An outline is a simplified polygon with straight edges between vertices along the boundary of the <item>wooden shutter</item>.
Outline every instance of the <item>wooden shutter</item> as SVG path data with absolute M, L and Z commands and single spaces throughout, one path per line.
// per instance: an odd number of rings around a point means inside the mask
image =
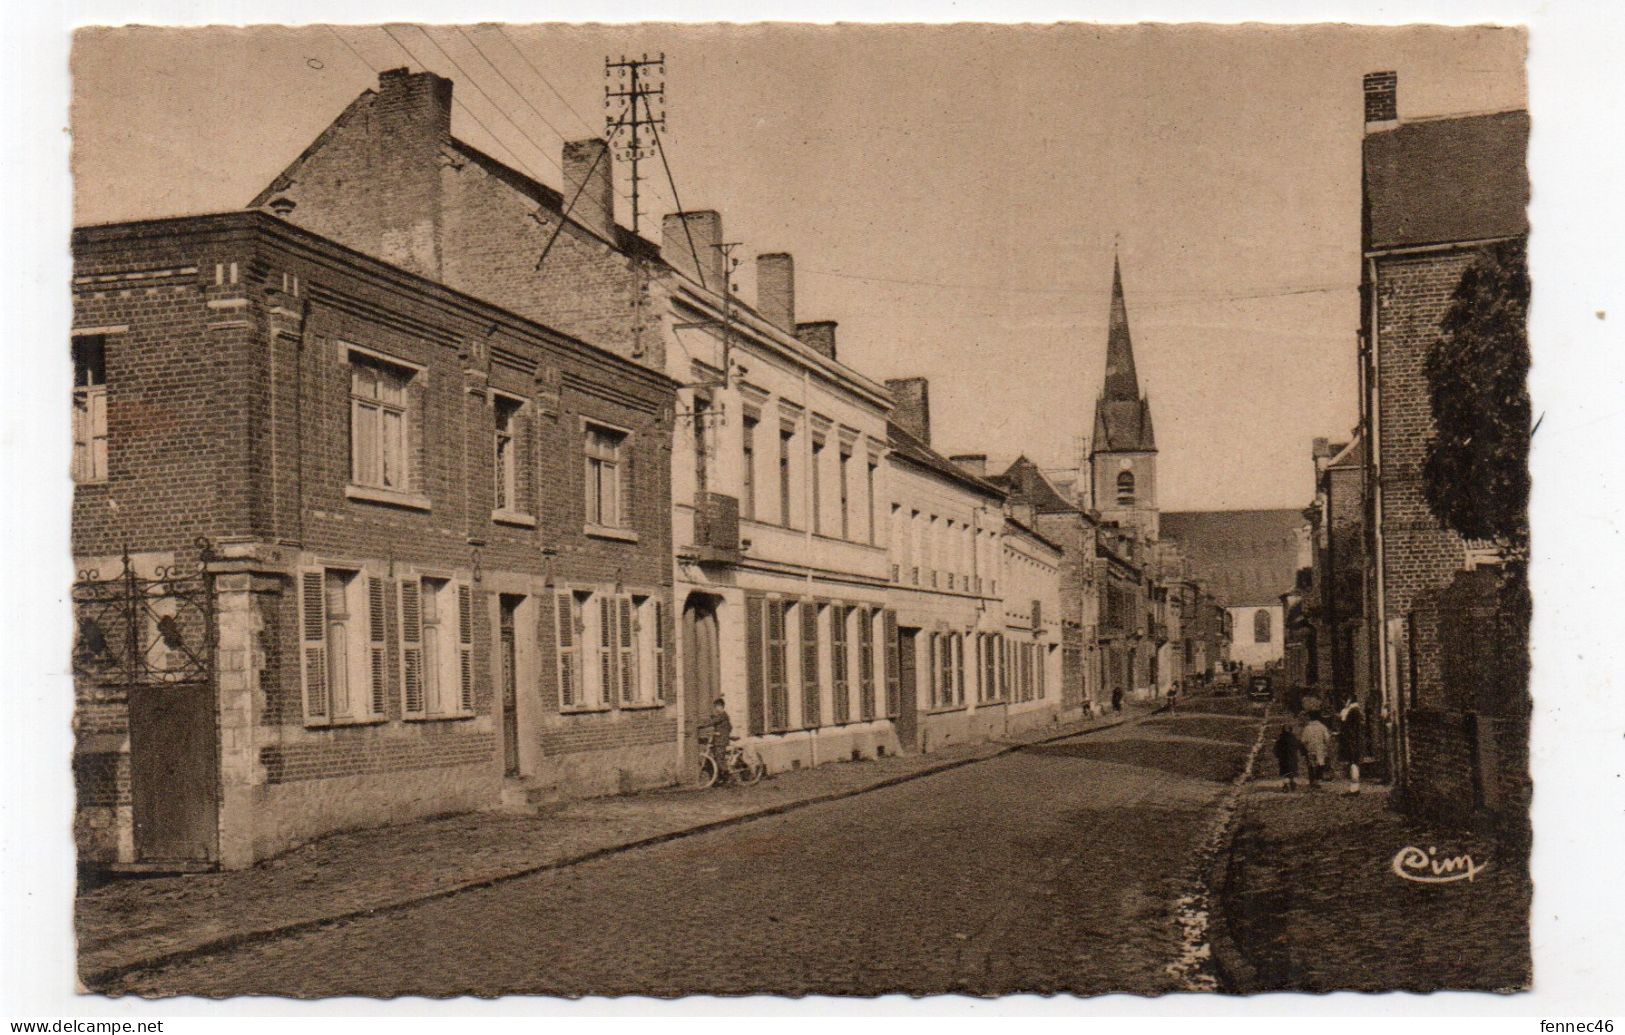
M 376 717 L 383 717 L 386 711 L 387 685 L 387 636 L 385 582 L 381 577 L 367 576 L 368 598 L 369 660 L 370 688 L 370 714 Z
M 423 663 L 422 628 L 422 585 L 418 577 L 400 579 L 398 586 L 400 621 L 402 688 L 402 711 L 405 718 L 421 718 L 426 716 Z
M 459 645 L 459 706 L 463 712 L 472 712 L 474 708 L 473 637 L 473 606 L 471 588 L 464 584 L 457 584 Z
M 859 634 L 860 715 L 865 721 L 874 719 L 876 706 L 875 664 L 875 649 L 873 623 L 873 612 L 866 608 L 860 608 L 858 612 Z
M 580 663 L 579 640 L 573 594 L 565 591 L 555 595 L 555 616 L 556 650 L 558 669 L 559 702 L 562 709 L 572 708 L 580 704 Z
M 929 638 L 928 661 L 928 677 L 929 699 L 931 707 L 937 707 L 940 703 L 940 678 L 939 674 L 940 654 L 939 643 L 940 633 L 932 632 Z
M 895 612 L 889 609 L 883 611 L 884 634 L 885 689 L 886 715 L 893 718 L 899 717 L 901 711 L 900 654 L 900 640 Z
M 786 624 L 785 620 L 789 602 L 781 600 L 767 601 L 767 674 L 769 711 L 768 728 L 773 731 L 782 731 L 788 727 L 788 700 Z
M 817 603 L 810 599 L 800 602 L 800 632 L 802 695 L 802 725 L 807 728 L 815 728 L 821 725 L 821 683 L 819 665 Z
M 300 585 L 302 661 L 305 723 L 314 725 L 329 723 L 331 716 L 327 676 L 326 611 L 325 604 L 325 570 L 317 568 L 301 572 Z
M 965 701 L 965 689 L 964 644 L 963 633 L 953 633 L 953 649 L 955 696 L 955 703 L 962 705 Z
M 599 694 L 598 703 L 606 707 L 614 704 L 618 670 L 614 649 L 616 618 L 611 595 L 600 592 L 597 596 L 598 610 L 598 644 Z
M 763 676 L 765 643 L 762 608 L 768 603 L 763 597 L 747 594 L 745 601 L 747 721 L 750 735 L 760 735 L 765 732 L 764 709 L 764 681 Z
M 617 450 L 619 458 L 620 489 L 618 503 L 618 511 L 615 517 L 617 526 L 626 529 L 632 529 L 634 525 L 633 516 L 634 512 L 633 507 L 635 480 L 635 465 L 632 435 L 627 435 L 622 438 Z
M 630 596 L 622 596 L 615 598 L 615 609 L 617 620 L 616 650 L 622 703 L 628 703 L 637 699 L 640 694 L 635 650 L 637 643 L 635 633 L 636 620 Z
M 652 652 L 654 667 L 654 694 L 657 701 L 664 703 L 671 699 L 670 677 L 671 673 L 671 659 L 667 647 L 666 606 L 663 600 L 653 600 L 652 617 L 653 625 Z
M 833 604 L 831 608 L 831 646 L 833 699 L 832 718 L 837 725 L 850 721 L 849 661 L 847 619 L 848 608 L 841 604 Z

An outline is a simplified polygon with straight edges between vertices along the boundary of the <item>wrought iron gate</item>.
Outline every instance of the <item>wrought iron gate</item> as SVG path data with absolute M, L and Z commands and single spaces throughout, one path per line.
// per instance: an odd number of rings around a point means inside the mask
M 77 633 L 73 656 L 73 675 L 84 699 L 111 703 L 123 700 L 128 710 L 132 820 L 137 861 L 151 863 L 212 863 L 217 859 L 218 761 L 215 680 L 216 627 L 213 579 L 207 568 L 211 556 L 207 540 L 197 540 L 198 562 L 156 567 L 150 576 L 139 575 L 126 548 L 118 573 L 105 577 L 96 569 L 81 570 L 72 590 Z

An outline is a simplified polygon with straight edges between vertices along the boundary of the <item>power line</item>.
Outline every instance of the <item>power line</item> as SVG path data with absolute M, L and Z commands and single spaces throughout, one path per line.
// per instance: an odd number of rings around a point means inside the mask
M 655 140 L 657 152 L 659 156 L 672 192 L 672 200 L 680 214 L 684 211 L 677 195 L 677 190 L 672 172 L 663 145 L 662 135 L 656 128 L 651 130 Z M 681 219 L 685 235 L 695 262 L 696 272 L 700 279 L 702 288 L 706 286 L 703 270 L 687 219 Z
M 576 118 L 581 125 L 590 132 L 596 132 L 590 123 L 573 108 L 561 92 L 557 90 L 547 78 L 528 58 L 518 47 L 514 40 L 507 33 L 501 24 L 495 26 L 497 31 L 532 72 L 565 106 Z
M 972 290 L 1014 295 L 1029 294 L 1057 294 L 1074 296 L 1084 293 L 1082 288 L 1021 288 L 987 284 L 943 282 L 880 276 L 804 267 L 800 267 L 799 271 L 819 275 L 860 281 L 961 290 Z M 1327 285 L 1280 289 L 1248 294 L 1209 294 L 1197 292 L 1170 292 L 1169 296 L 1188 295 L 1188 301 L 1130 308 L 1165 307 L 1170 304 L 1198 304 L 1210 301 L 1223 301 L 1281 297 L 1352 290 L 1354 285 Z

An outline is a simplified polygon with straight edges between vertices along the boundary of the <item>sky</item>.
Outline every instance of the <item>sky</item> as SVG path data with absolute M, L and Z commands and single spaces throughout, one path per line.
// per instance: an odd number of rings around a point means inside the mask
M 1154 413 L 1162 510 L 1304 506 L 1312 496 L 1311 439 L 1346 438 L 1355 421 L 1361 75 L 1397 69 L 1401 119 L 1525 106 L 1525 33 L 1516 29 L 1420 27 L 776 26 L 485 26 L 80 30 L 74 41 L 71 129 L 78 224 L 235 209 L 247 203 L 386 67 L 429 68 L 456 81 L 455 135 L 557 188 L 561 142 L 602 132 L 604 56 L 665 53 L 668 158 L 682 207 L 719 209 L 727 239 L 744 242 L 739 291 L 754 299 L 753 255 L 788 250 L 796 257 L 799 320 L 837 319 L 841 358 L 872 378 L 924 375 L 931 380 L 932 442 L 942 452 L 986 452 L 998 463 L 1024 453 L 1045 467 L 1073 466 L 1089 431 L 1102 378 L 1114 249 L 1120 258 L 1139 374 Z M 658 161 L 645 164 L 643 234 L 658 240 L 660 215 L 678 207 Z M 615 170 L 624 195 L 631 169 Z

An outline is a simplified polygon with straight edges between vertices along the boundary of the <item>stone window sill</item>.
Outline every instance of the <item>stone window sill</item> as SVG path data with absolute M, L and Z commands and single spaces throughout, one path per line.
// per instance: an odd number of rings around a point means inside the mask
M 414 723 L 469 720 L 477 717 L 474 711 L 459 711 L 453 713 L 426 715 L 403 716 L 403 721 Z
M 536 517 L 524 513 L 506 510 L 493 510 L 491 516 L 493 523 L 528 528 L 536 528 L 538 523 Z
M 387 505 L 426 512 L 431 510 L 431 504 L 428 496 L 394 490 L 359 485 L 352 483 L 345 486 L 345 494 L 348 499 Z
M 666 705 L 665 702 L 657 701 L 643 701 L 637 702 L 622 703 L 619 707 L 623 711 L 651 711 L 663 709 Z
M 374 716 L 360 718 L 343 718 L 306 720 L 305 727 L 311 729 L 329 729 L 374 726 L 387 724 L 387 716 Z
M 593 715 L 610 713 L 613 709 L 608 705 L 582 705 L 560 708 L 559 715 Z
M 605 526 L 589 523 L 584 526 L 584 534 L 590 537 L 630 543 L 636 543 L 640 540 L 637 533 L 629 529 Z

